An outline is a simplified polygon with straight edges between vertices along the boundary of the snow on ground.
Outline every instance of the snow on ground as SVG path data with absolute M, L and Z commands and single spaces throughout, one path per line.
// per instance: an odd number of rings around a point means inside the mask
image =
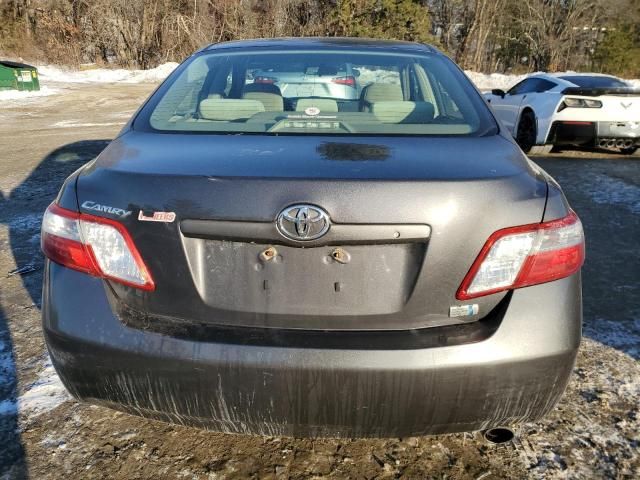
M 488 74 L 471 71 L 465 71 L 466 74 L 477 87 L 478 89 L 482 90 L 501 89 L 505 91 L 527 76 L 533 74 L 523 74 L 519 75 L 495 73 Z M 635 88 L 640 88 L 640 79 L 624 80 Z
M 14 415 L 18 412 L 22 417 L 34 418 L 43 413 L 50 411 L 71 398 L 69 394 L 64 387 L 54 368 L 48 355 L 47 355 L 43 363 L 42 370 L 39 372 L 37 380 L 28 386 L 23 393 L 16 400 L 6 399 L 0 402 L 0 416 L 5 415 Z M 5 363 L 7 364 L 12 363 L 10 352 L 5 354 L 0 354 L 0 367 Z M 4 375 L 10 375 L 13 373 L 3 368 L 0 371 Z
M 597 318 L 597 319 L 584 325 L 584 335 L 585 335 L 603 344 L 607 345 L 627 354 L 634 358 L 640 358 L 640 333 L 640 319 L 635 319 L 630 322 L 624 322 Z M 639 391 L 640 389 L 640 378 L 637 385 Z M 634 286 L 626 286 L 630 291 Z M 613 288 L 620 289 L 625 287 L 615 287 Z
M 122 125 L 123 122 L 108 122 L 88 123 L 84 123 L 79 120 L 64 120 L 53 123 L 51 126 L 55 128 L 81 128 L 86 127 L 109 126 L 115 126 Z M 130 116 L 129 114 L 127 118 Z
M 607 176 L 599 176 L 594 178 L 593 187 L 587 191 L 588 194 L 595 203 L 629 209 L 632 214 L 640 215 L 640 187 L 634 184 L 621 180 Z
M 42 82 L 71 83 L 143 83 L 158 82 L 163 80 L 176 68 L 178 64 L 174 62 L 169 62 L 152 69 L 144 70 L 108 69 L 101 68 L 78 71 L 66 69 L 60 67 L 48 65 L 38 66 L 38 72 Z
M 370 69 L 366 67 L 357 67 L 360 74 L 358 77 L 358 81 L 361 86 L 365 86 L 373 82 L 380 83 L 400 84 L 400 80 L 399 73 L 391 70 L 377 69 Z
M 14 369 L 14 361 L 12 352 L 7 343 L 0 339 L 0 387 L 9 386 L 13 383 L 15 374 Z M 0 416 L 9 414 L 15 411 L 14 404 L 11 400 L 6 399 L 1 401 L 0 402 Z
M 640 79 L 634 79 L 630 80 L 627 80 L 627 82 L 631 84 L 634 88 L 636 88 L 640 89 Z
M 24 394 L 18 398 L 17 404 L 20 414 L 29 417 L 35 417 L 43 413 L 51 410 L 71 398 L 57 374 L 48 355 L 44 361 L 42 370 L 38 375 L 38 379 L 25 390 Z
M 522 79 L 527 76 L 527 74 L 519 75 L 494 73 L 488 74 L 469 71 L 464 71 L 470 80 L 475 84 L 478 89 L 483 90 L 500 89 L 507 90 Z
M 48 96 L 56 94 L 60 92 L 59 88 L 51 88 L 47 86 L 42 86 L 39 91 L 29 91 L 7 90 L 0 91 L 0 103 L 6 101 L 19 100 L 21 101 L 35 99 L 35 98 Z

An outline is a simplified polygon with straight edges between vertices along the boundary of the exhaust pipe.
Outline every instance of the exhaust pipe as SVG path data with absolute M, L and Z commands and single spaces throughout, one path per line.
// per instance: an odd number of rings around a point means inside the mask
M 623 148 L 624 146 L 624 141 L 622 140 L 618 140 L 616 146 L 619 148 Z
M 497 445 L 507 443 L 512 441 L 515 437 L 514 431 L 507 427 L 495 427 L 482 432 L 484 439 L 490 443 Z
M 608 140 L 607 147 L 611 148 L 615 147 L 615 143 L 617 143 L 613 140 L 610 140 L 609 142 Z
M 627 148 L 631 147 L 633 143 L 632 141 L 628 140 L 624 142 L 624 147 Z
M 605 148 L 607 144 L 607 141 L 606 140 L 602 140 L 599 142 L 599 146 L 603 148 Z

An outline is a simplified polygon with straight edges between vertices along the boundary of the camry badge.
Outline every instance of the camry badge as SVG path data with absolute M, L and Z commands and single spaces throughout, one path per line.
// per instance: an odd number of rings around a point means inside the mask
M 324 235 L 330 229 L 330 222 L 328 214 L 320 208 L 312 205 L 304 204 L 297 204 L 285 208 L 278 216 L 276 221 L 278 230 L 283 236 L 292 240 L 301 241 L 307 241 L 316 239 Z
M 631 107 L 632 103 L 630 102 L 626 103 L 624 102 L 620 102 L 621 106 L 625 109 L 629 109 L 627 108 Z
M 81 208 L 87 210 L 110 214 L 121 218 L 125 218 L 129 216 L 132 212 L 131 211 L 111 206 L 99 204 L 93 201 L 87 200 L 82 203 Z

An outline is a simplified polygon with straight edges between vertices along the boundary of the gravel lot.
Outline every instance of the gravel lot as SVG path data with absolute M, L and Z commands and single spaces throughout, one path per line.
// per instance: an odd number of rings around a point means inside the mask
M 0 104 L 0 349 L 0 478 L 323 478 L 640 478 L 640 262 L 638 254 L 640 231 L 640 158 L 588 153 L 560 154 L 534 159 L 558 180 L 586 226 L 587 260 L 584 270 L 585 337 L 570 387 L 560 405 L 543 421 L 521 427 L 515 443 L 495 448 L 473 434 L 379 440 L 317 440 L 226 435 L 150 421 L 70 401 L 48 361 L 41 332 L 39 311 L 42 261 L 39 251 L 40 216 L 67 175 L 97 154 L 149 93 L 154 85 L 78 85 L 46 97 Z

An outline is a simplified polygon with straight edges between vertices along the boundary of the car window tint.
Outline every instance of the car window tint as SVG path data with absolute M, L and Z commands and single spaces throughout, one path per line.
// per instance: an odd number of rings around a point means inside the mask
M 417 55 L 352 51 L 259 52 L 251 51 L 243 53 L 205 53 L 195 57 L 157 92 L 143 109 L 138 126 L 147 121 L 147 128 L 154 130 L 190 132 L 286 134 L 338 134 L 342 135 L 373 134 L 407 135 L 479 135 L 497 131 L 496 125 L 483 102 L 465 76 L 445 56 L 428 54 Z
M 524 94 L 536 91 L 536 79 L 532 78 L 528 78 L 520 82 L 510 89 L 507 93 L 510 95 L 517 95 Z
M 535 90 L 535 92 L 540 93 L 548 91 L 556 87 L 557 85 L 556 83 L 545 79 L 536 79 Z

